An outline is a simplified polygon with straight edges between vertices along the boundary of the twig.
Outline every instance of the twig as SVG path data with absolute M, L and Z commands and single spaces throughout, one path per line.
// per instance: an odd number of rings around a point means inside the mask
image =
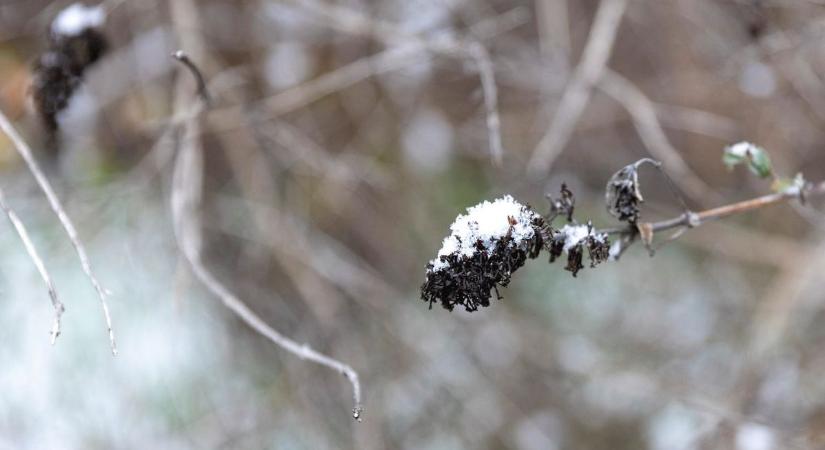
M 280 347 L 301 359 L 313 362 L 332 369 L 345 376 L 352 386 L 354 406 L 352 410 L 353 419 L 361 421 L 363 413 L 363 408 L 361 400 L 361 387 L 358 374 L 352 367 L 313 349 L 307 344 L 301 344 L 283 335 L 270 326 L 237 297 L 206 268 L 202 259 L 203 240 L 200 213 L 202 201 L 203 179 L 203 156 L 199 137 L 201 133 L 200 115 L 194 115 L 184 125 L 184 132 L 181 138 L 182 145 L 175 163 L 171 199 L 171 205 L 176 239 L 185 258 L 189 263 L 195 276 L 216 296 L 220 298 L 224 305 L 255 331 Z
M 207 107 L 211 102 L 209 93 L 203 76 L 201 71 L 197 65 L 193 63 L 187 54 L 181 50 L 176 50 L 171 56 L 177 61 L 181 63 L 189 69 L 196 81 L 197 85 L 197 93 Z
M 80 240 L 73 224 L 66 212 L 47 178 L 42 171 L 33 155 L 32 150 L 13 126 L 5 114 L 0 109 L 0 127 L 12 141 L 15 147 L 25 161 L 28 167 L 50 204 L 52 210 L 57 216 L 76 252 L 82 268 L 84 272 L 96 291 L 100 300 L 108 332 L 112 354 L 117 356 L 117 348 L 106 298 L 107 294 L 105 289 L 100 284 L 93 272 L 85 249 Z
M 549 130 L 542 138 L 530 158 L 529 170 L 536 175 L 545 175 L 553 162 L 560 154 L 568 142 L 578 121 L 590 99 L 593 87 L 601 77 L 613 47 L 621 20 L 627 5 L 627 0 L 602 0 L 597 11 L 581 60 L 567 86 L 560 102 Z
M 370 36 L 381 41 L 388 46 L 400 46 L 418 45 L 430 51 L 452 57 L 469 58 L 475 62 L 480 78 L 484 96 L 491 155 L 494 164 L 499 164 L 503 157 L 503 148 L 500 135 L 500 121 L 497 107 L 498 103 L 494 69 L 487 50 L 480 43 L 448 36 L 441 36 L 437 38 L 430 38 L 424 35 L 406 32 L 395 23 L 366 16 L 353 9 L 317 0 L 289 0 L 289 2 L 325 19 L 327 24 L 347 33 Z M 609 0 L 623 3 L 627 0 Z
M 55 311 L 54 321 L 51 331 L 51 342 L 53 346 L 61 332 L 61 318 L 66 309 L 57 297 L 57 293 L 51 278 L 46 269 L 43 261 L 30 238 L 24 225 L 15 212 L 7 203 L 3 192 L 0 188 L 0 207 L 6 214 L 12 224 L 25 247 L 30 258 L 35 265 L 40 275 L 47 287 L 51 302 Z
M 655 106 L 642 91 L 631 82 L 619 74 L 609 69 L 605 69 L 598 83 L 598 87 L 621 104 L 630 114 L 641 139 L 652 155 L 663 162 L 675 175 L 674 180 L 684 192 L 697 201 L 718 199 L 719 195 L 715 192 L 691 170 L 677 150 L 669 141 L 658 119 Z
M 698 212 L 687 212 L 676 217 L 670 219 L 644 224 L 649 226 L 653 233 L 682 227 L 689 228 L 694 228 L 711 221 L 761 208 L 786 201 L 811 197 L 825 194 L 825 181 L 806 189 L 792 190 L 766 195 Z M 639 232 L 635 224 L 624 227 L 610 228 L 598 230 L 598 233 L 629 235 L 634 235 Z
M 497 166 L 502 166 L 504 152 L 501 135 L 500 126 L 500 118 L 498 108 L 498 96 L 493 67 L 489 53 L 485 47 L 479 43 L 475 42 L 469 45 L 470 54 L 476 65 L 480 77 L 482 89 L 484 93 L 484 100 L 486 112 L 486 119 L 488 131 L 488 136 L 492 162 Z

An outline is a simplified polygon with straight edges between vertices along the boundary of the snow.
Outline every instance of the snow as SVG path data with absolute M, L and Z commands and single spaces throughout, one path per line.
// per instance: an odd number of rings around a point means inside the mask
M 752 423 L 747 423 L 740 426 L 736 434 L 736 445 L 738 450 L 769 450 L 775 447 L 775 434 L 771 429 L 763 425 Z
M 758 147 L 750 142 L 744 141 L 727 147 L 726 152 L 737 157 L 744 158 L 751 154 L 752 152 L 757 151 Z
M 451 226 L 451 235 L 445 238 L 437 257 L 431 261 L 432 267 L 431 271 L 436 272 L 441 270 L 449 265 L 441 260 L 441 256 L 456 254 L 466 257 L 471 257 L 477 252 L 476 243 L 480 241 L 488 254 L 492 253 L 498 241 L 509 233 L 512 239 L 511 246 L 519 246 L 523 241 L 533 238 L 535 231 L 531 222 L 535 219 L 540 217 L 537 213 L 513 199 L 509 194 L 492 202 L 485 201 L 475 206 L 468 208 L 466 214 L 459 215 Z M 511 224 L 511 217 L 515 223 Z
M 564 237 L 564 251 L 569 252 L 569 250 L 573 248 L 590 236 L 600 242 L 604 242 L 606 238 L 606 234 L 593 234 L 591 225 L 587 224 L 585 225 L 566 225 L 559 231 Z
M 74 36 L 80 34 L 87 29 L 100 27 L 104 24 L 106 16 L 105 12 L 102 6 L 86 6 L 80 3 L 74 3 L 60 12 L 52 23 L 51 29 L 54 34 L 66 36 Z
M 622 239 L 616 239 L 611 245 L 609 249 L 608 258 L 611 262 L 617 260 L 621 253 L 623 248 Z

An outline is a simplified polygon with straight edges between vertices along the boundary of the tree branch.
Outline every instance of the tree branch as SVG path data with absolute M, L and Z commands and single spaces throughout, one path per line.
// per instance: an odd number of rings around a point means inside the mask
M 117 349 L 107 302 L 106 300 L 107 292 L 100 284 L 93 272 L 85 249 L 71 220 L 65 210 L 47 178 L 34 157 L 32 150 L 22 137 L 13 126 L 5 114 L 0 109 L 0 127 L 13 143 L 15 147 L 26 163 L 30 171 L 48 200 L 53 211 L 58 218 L 74 248 L 82 268 L 84 272 L 96 291 L 100 300 L 108 332 L 112 354 L 117 355 Z
M 768 206 L 792 200 L 801 200 L 810 197 L 825 195 L 825 181 L 802 189 L 792 189 L 781 192 L 758 197 L 698 212 L 689 211 L 676 217 L 656 222 L 649 222 L 629 225 L 625 227 L 620 227 L 601 229 L 597 233 L 614 234 L 632 236 L 639 234 L 639 227 L 644 226 L 654 233 L 677 228 L 695 228 L 711 221 L 747 212 Z
M 53 346 L 61 332 L 61 319 L 64 312 L 65 308 L 58 298 L 54 285 L 42 259 L 39 255 L 24 225 L 15 212 L 11 208 L 6 201 L 4 193 L 0 189 L 0 207 L 6 214 L 12 224 L 25 247 L 30 258 L 35 265 L 40 275 L 47 287 L 52 304 L 55 311 L 55 315 L 51 333 L 51 342 Z
M 268 324 L 253 311 L 214 275 L 205 265 L 202 257 L 203 249 L 203 237 L 202 222 L 200 214 L 203 200 L 203 178 L 204 162 L 200 138 L 202 113 L 206 110 L 208 94 L 199 93 L 201 102 L 195 111 L 183 125 L 183 135 L 180 140 L 181 144 L 174 166 L 173 187 L 170 200 L 175 234 L 178 245 L 197 279 L 214 295 L 220 298 L 223 304 L 251 328 L 278 346 L 301 359 L 313 362 L 331 369 L 346 377 L 352 386 L 354 405 L 352 411 L 352 417 L 360 422 L 363 412 L 359 375 L 351 366 L 317 351 L 307 344 L 300 344 L 280 333 Z M 200 74 L 200 70 L 187 58 L 188 64 L 184 63 L 194 74 Z M 175 108 L 183 108 L 182 101 Z M 176 55 L 184 52 L 178 51 Z

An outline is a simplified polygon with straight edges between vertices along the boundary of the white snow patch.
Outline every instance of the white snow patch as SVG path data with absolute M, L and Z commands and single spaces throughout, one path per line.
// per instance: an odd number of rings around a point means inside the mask
M 609 261 L 613 261 L 617 260 L 621 253 L 623 249 L 623 244 L 621 239 L 616 239 L 611 245 L 609 249 L 608 258 Z
M 736 434 L 736 445 L 738 450 L 769 450 L 775 448 L 775 433 L 769 428 L 763 425 L 752 423 L 747 423 L 740 426 Z
M 744 158 L 756 152 L 760 151 L 760 148 L 754 144 L 746 141 L 743 141 L 730 146 L 726 147 L 725 152 L 732 155 L 737 157 Z
M 467 257 L 472 257 L 477 250 L 476 243 L 480 241 L 488 254 L 492 253 L 498 241 L 509 234 L 512 239 L 511 245 L 518 246 L 526 240 L 533 238 L 535 232 L 531 222 L 540 216 L 535 212 L 515 200 L 509 194 L 492 202 L 486 201 L 467 209 L 467 213 L 458 216 L 451 226 L 451 235 L 445 238 L 437 257 L 431 261 L 432 267 L 431 272 L 438 272 L 449 265 L 440 258 L 452 254 L 457 254 Z
M 606 234 L 594 234 L 593 231 L 592 226 L 588 224 L 589 225 L 566 225 L 559 231 L 564 237 L 564 251 L 569 252 L 569 250 L 573 248 L 584 240 L 591 236 L 599 242 L 604 242 L 606 238 Z
M 51 29 L 54 34 L 66 36 L 72 36 L 80 34 L 87 29 L 100 27 L 104 24 L 106 16 L 105 12 L 102 6 L 86 6 L 80 3 L 74 3 L 60 12 L 52 23 Z

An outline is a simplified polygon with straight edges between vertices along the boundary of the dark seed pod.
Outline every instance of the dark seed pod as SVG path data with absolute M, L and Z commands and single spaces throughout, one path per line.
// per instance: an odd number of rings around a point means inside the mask
M 61 12 L 52 23 L 48 36 L 48 48 L 34 61 L 33 68 L 32 95 L 34 106 L 44 125 L 51 132 L 56 132 L 59 126 L 57 119 L 58 114 L 68 107 L 71 97 L 82 82 L 84 72 L 104 55 L 108 47 L 107 38 L 98 30 L 105 18 L 101 7 L 87 7 L 75 3 Z
M 619 220 L 631 223 L 636 223 L 640 217 L 639 205 L 643 200 L 639 187 L 638 172 L 638 168 L 636 164 L 632 164 L 625 167 L 614 174 L 607 183 L 605 191 L 605 201 L 608 212 Z

